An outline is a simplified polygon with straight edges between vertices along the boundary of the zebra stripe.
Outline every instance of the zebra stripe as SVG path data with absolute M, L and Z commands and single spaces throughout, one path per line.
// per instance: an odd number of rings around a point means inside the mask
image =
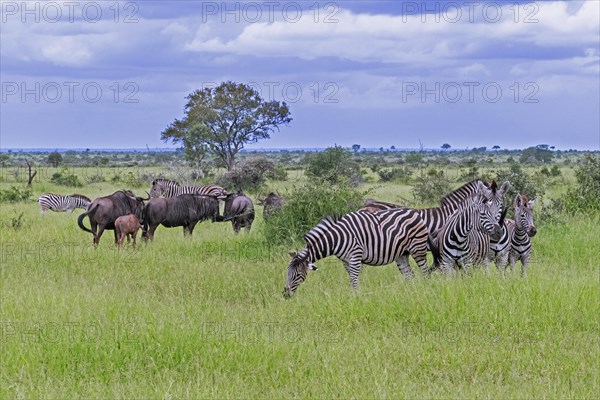
M 485 186 L 481 182 L 476 194 L 461 206 L 444 224 L 442 228 L 433 235 L 432 241 L 435 247 L 432 251 L 434 255 L 435 262 L 445 273 L 450 273 L 453 267 L 460 267 L 465 268 L 485 262 L 490 248 L 490 235 L 498 239 L 502 231 L 497 219 L 494 206 L 485 196 Z
M 308 269 L 317 269 L 312 264 L 318 260 L 334 255 L 339 258 L 349 274 L 350 284 L 355 289 L 358 285 L 358 276 L 361 269 L 361 263 L 374 266 L 385 265 L 395 261 L 400 271 L 407 277 L 414 276 L 407 257 L 412 256 L 423 273 L 429 273 L 426 262 L 428 232 L 426 227 L 416 210 L 403 208 L 374 212 L 353 212 L 338 218 L 326 218 L 304 236 L 307 247 L 299 254 L 293 253 L 288 268 L 288 275 L 284 292 L 284 297 L 290 297 L 306 278 Z
M 189 194 L 209 196 L 221 199 L 227 195 L 225 189 L 218 185 L 212 184 L 201 186 L 181 186 L 178 182 L 166 179 L 157 179 L 152 182 L 152 187 L 150 193 L 150 197 L 158 197 L 162 196 L 167 198 L 176 197 L 182 194 Z
M 58 212 L 63 212 L 70 211 L 72 214 L 76 208 L 86 209 L 92 200 L 85 196 L 79 194 L 67 195 L 61 195 L 49 193 L 44 193 L 38 199 L 38 204 L 41 214 L 45 214 L 47 210 Z

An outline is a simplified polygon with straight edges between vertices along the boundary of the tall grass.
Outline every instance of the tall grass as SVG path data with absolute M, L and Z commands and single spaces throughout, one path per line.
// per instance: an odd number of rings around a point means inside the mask
M 289 249 L 262 240 L 263 218 L 256 218 L 252 233 L 234 236 L 230 224 L 204 222 L 198 225 L 192 238 L 184 238 L 181 229 L 158 228 L 154 242 L 116 251 L 111 231 L 105 234 L 97 250 L 91 245 L 92 237 L 77 227 L 75 214 L 50 213 L 40 217 L 34 202 L 0 207 L 1 240 L 0 286 L 0 398 L 532 398 L 594 398 L 599 391 L 600 278 L 598 260 L 600 221 L 598 216 L 565 217 L 565 223 L 545 224 L 534 239 L 534 255 L 525 280 L 516 273 L 502 278 L 496 271 L 487 277 L 479 270 L 468 276 L 404 279 L 394 265 L 364 268 L 357 291 L 350 290 L 347 274 L 339 261 L 331 257 L 320 262 L 289 302 L 282 298 Z M 23 225 L 16 229 L 10 226 L 11 217 L 23 212 Z

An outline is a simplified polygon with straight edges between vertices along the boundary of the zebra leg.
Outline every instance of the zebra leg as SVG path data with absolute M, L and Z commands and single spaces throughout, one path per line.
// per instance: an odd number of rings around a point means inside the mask
M 410 278 L 414 277 L 414 274 L 410 266 L 408 254 L 404 254 L 399 257 L 397 261 L 397 265 L 400 271 L 405 277 Z
M 508 263 L 508 256 L 509 258 L 508 252 L 504 252 L 499 255 L 496 261 L 496 265 L 502 276 L 504 276 L 505 270 Z
M 518 257 L 514 252 L 511 252 L 509 255 L 509 261 L 511 270 L 511 274 L 514 273 L 515 267 Z
M 422 253 L 420 252 L 412 255 L 413 258 L 417 264 L 422 274 L 429 276 L 433 270 L 433 268 L 429 268 L 427 264 L 427 253 L 426 251 Z
M 489 252 L 484 261 L 485 274 L 488 275 L 489 275 L 489 266 L 492 261 L 495 261 L 497 266 L 497 260 L 494 259 L 496 258 L 492 255 L 493 253 L 494 252 Z
M 360 271 L 361 265 L 360 259 L 351 259 L 350 262 L 342 261 L 342 262 L 348 273 L 349 277 L 350 283 L 353 289 L 358 289 L 358 276 Z
M 523 254 L 521 258 L 521 265 L 522 263 L 521 272 L 521 276 L 522 278 L 526 278 L 527 276 L 526 271 L 529 261 L 529 254 Z

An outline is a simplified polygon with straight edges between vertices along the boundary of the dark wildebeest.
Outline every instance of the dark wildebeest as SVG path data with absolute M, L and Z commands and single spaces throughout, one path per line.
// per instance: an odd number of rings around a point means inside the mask
M 258 202 L 259 205 L 264 206 L 263 213 L 263 218 L 267 219 L 280 209 L 281 209 L 284 203 L 284 199 L 280 196 L 274 193 L 275 192 L 271 192 L 263 199 L 259 199 Z
M 255 215 L 253 203 L 251 199 L 243 194 L 240 190 L 236 193 L 230 193 L 226 196 L 223 216 L 218 216 L 216 221 L 227 221 L 231 220 L 234 231 L 237 235 L 242 227 L 250 231 Z
M 136 215 L 132 214 L 127 215 L 118 217 L 115 221 L 115 231 L 117 238 L 117 246 L 122 247 L 123 242 L 126 236 L 127 238 L 127 242 L 130 243 L 130 236 L 133 240 L 133 246 L 135 247 L 136 243 L 136 239 L 137 233 L 141 225 L 140 219 Z
M 183 226 L 183 233 L 191 235 L 197 223 L 209 219 L 214 222 L 219 212 L 219 203 L 216 198 L 209 196 L 204 196 L 189 194 L 185 194 L 172 198 L 152 198 L 147 204 L 144 210 L 143 227 L 142 236 L 145 240 L 149 239 L 153 239 L 154 233 L 158 226 L 172 227 Z
M 142 220 L 142 215 L 144 207 L 144 199 L 136 196 L 129 190 L 120 190 L 111 195 L 97 198 L 89 204 L 85 212 L 78 217 L 78 225 L 81 229 L 94 235 L 93 244 L 97 245 L 105 229 L 111 230 L 115 229 L 114 221 L 122 215 L 133 214 Z M 83 225 L 83 219 L 86 217 L 90 218 L 91 230 Z M 117 241 L 117 236 L 115 231 L 115 244 Z

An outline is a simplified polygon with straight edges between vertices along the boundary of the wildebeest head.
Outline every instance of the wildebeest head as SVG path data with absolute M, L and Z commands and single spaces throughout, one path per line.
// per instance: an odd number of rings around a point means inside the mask
M 284 199 L 280 196 L 274 192 L 270 192 L 264 199 L 259 199 L 257 204 L 264 206 L 263 215 L 266 218 L 270 217 L 274 213 L 282 207 L 284 203 Z

